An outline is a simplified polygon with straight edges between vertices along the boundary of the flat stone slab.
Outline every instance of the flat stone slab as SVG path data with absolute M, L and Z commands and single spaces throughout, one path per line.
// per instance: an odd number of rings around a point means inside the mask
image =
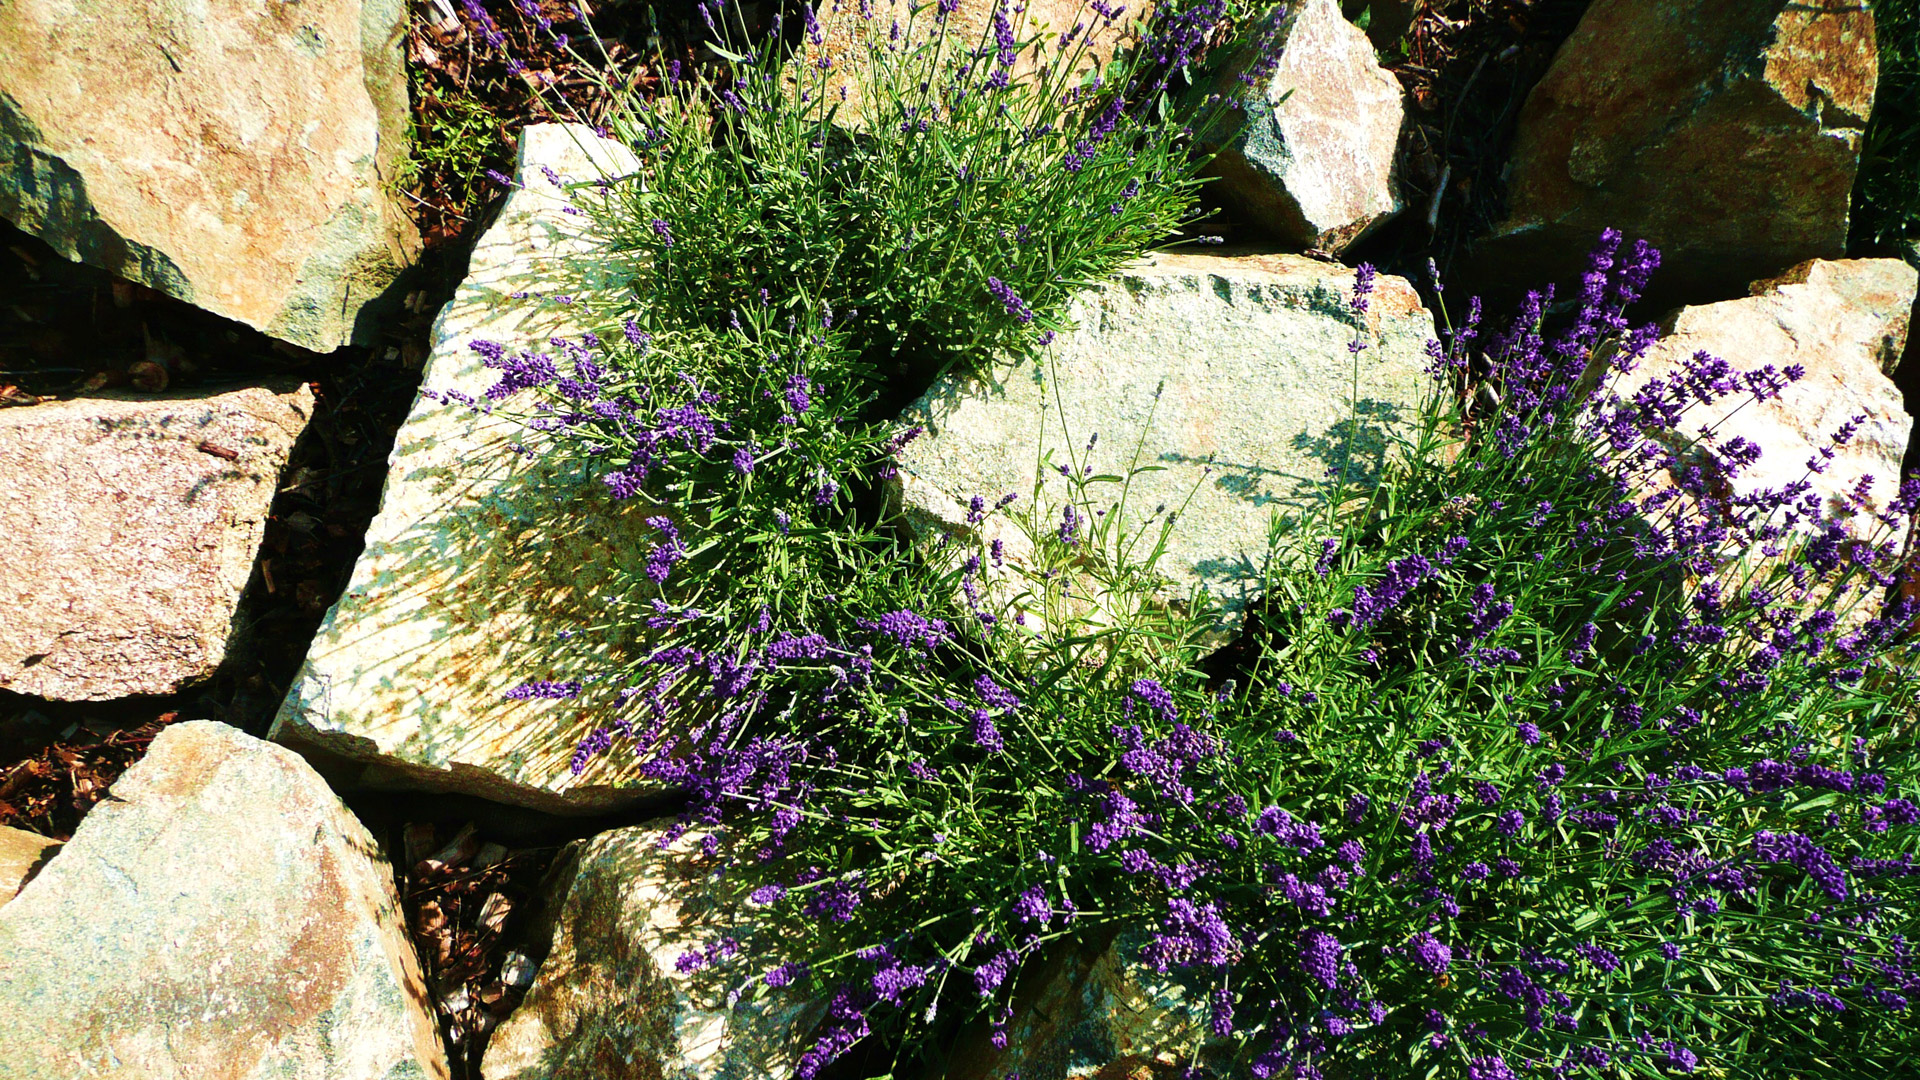
M 0 475 L 10 478 L 0 506 L 0 596 L 0 689 L 59 700 L 95 700 L 168 693 L 211 675 L 225 656 L 236 610 L 252 570 L 281 471 L 313 411 L 312 393 L 303 386 L 283 392 L 257 387 L 210 396 L 85 398 L 0 410 Z
M 596 721 L 569 701 L 513 701 L 503 695 L 529 679 L 573 678 L 608 642 L 596 634 L 588 647 L 557 634 L 598 621 L 612 567 L 644 556 L 649 540 L 606 535 L 610 499 L 600 485 L 514 450 L 528 434 L 520 422 L 422 394 L 398 432 L 381 505 L 345 593 L 327 614 L 268 736 L 278 742 L 334 757 L 356 770 L 342 782 L 366 786 L 455 791 L 556 813 L 594 814 L 659 792 L 606 759 L 579 779 L 569 769 L 573 749 Z M 484 338 L 518 350 L 579 333 L 575 307 L 524 293 L 556 292 L 590 269 L 584 217 L 566 213 L 566 195 L 542 170 L 579 182 L 625 172 L 634 162 L 624 149 L 577 125 L 535 125 L 523 131 L 516 188 L 472 254 L 468 276 L 436 321 L 423 389 L 481 398 L 499 379 L 468 346 Z
M 306 348 L 325 352 L 355 339 L 372 342 L 358 317 L 417 252 L 420 240 L 391 188 L 407 156 L 410 116 L 401 48 L 407 23 L 403 0 L 319 0 L 274 4 L 243 0 L 70 0 L 30 2 L 0 5 L 0 75 L 0 214 L 63 253 Z
M 1039 510 L 1056 525 L 1069 490 L 1054 466 L 1091 464 L 1095 474 L 1123 475 L 1136 466 L 1157 468 L 1133 478 L 1121 520 L 1137 535 L 1172 511 L 1181 516 L 1157 567 L 1178 597 L 1200 586 L 1235 612 L 1254 596 L 1267 560 L 1270 521 L 1279 513 L 1285 528 L 1298 528 L 1300 513 L 1319 507 L 1330 470 L 1344 467 L 1363 480 L 1383 464 L 1392 435 L 1415 422 L 1430 387 L 1423 349 L 1434 333 L 1433 319 L 1405 280 L 1380 275 L 1364 318 L 1349 309 L 1354 270 L 1299 256 L 1182 255 L 1152 256 L 1077 299 L 1070 313 L 1079 326 L 1053 343 L 1051 358 L 945 379 L 902 415 L 902 423 L 927 429 L 900 453 L 900 495 L 908 520 L 923 532 L 965 532 L 969 501 L 977 495 L 990 504 L 1011 493 L 1032 501 L 1037 478 L 1044 478 Z M 992 517 L 986 528 L 1016 558 L 1026 540 L 1007 519 Z M 1369 344 L 1355 363 L 1348 346 L 1358 333 Z M 1117 501 L 1117 487 L 1098 487 L 1090 497 Z M 1090 463 L 1080 452 L 1097 435 Z
M 549 879 L 558 907 L 546 958 L 524 1001 L 493 1035 L 481 1064 L 483 1080 L 780 1080 L 791 1075 L 805 1030 L 821 1015 L 820 1004 L 777 996 L 729 1003 L 723 991 L 756 980 L 771 964 L 756 956 L 751 914 L 723 900 L 711 880 L 722 861 L 700 853 L 701 833 L 689 833 L 662 849 L 673 822 L 661 820 L 598 835 L 569 847 Z M 729 938 L 740 948 L 697 972 L 681 971 L 677 963 L 681 955 L 720 947 Z
M 168 727 L 20 894 L 0 909 L 0 1061 L 8 1080 L 446 1080 L 449 1074 L 388 867 L 372 837 L 300 756 L 217 723 L 200 720 Z

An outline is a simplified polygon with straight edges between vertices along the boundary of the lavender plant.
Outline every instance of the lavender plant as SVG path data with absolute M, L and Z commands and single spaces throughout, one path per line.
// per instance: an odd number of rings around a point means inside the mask
M 1273 41 L 1280 9 L 1260 18 L 1223 0 L 1189 0 L 1160 6 L 1148 21 L 1096 0 L 1082 23 L 1022 39 L 1016 33 L 1025 9 L 998 3 L 978 41 L 951 29 L 957 2 L 823 11 L 850 49 L 836 50 L 807 4 L 797 52 L 782 48 L 778 24 L 771 41 L 747 41 L 735 8 L 710 0 L 699 7 L 723 63 L 716 70 L 666 65 L 667 86 L 658 98 L 623 95 L 607 127 L 642 156 L 644 172 L 611 185 L 612 212 L 601 216 L 609 253 L 627 269 L 633 314 L 650 333 L 686 326 L 724 327 L 734 312 L 769 298 L 776 313 L 849 326 L 853 353 L 888 377 L 923 382 L 941 368 L 1030 351 L 1059 331 L 1070 295 L 1178 231 L 1195 209 L 1202 160 L 1192 152 L 1195 137 L 1238 104 L 1217 96 L 1193 97 L 1187 73 L 1217 41 L 1260 48 Z
M 1495 334 L 1476 311 L 1432 349 L 1436 393 L 1418 431 L 1373 488 L 1333 475 L 1323 543 L 1271 562 L 1265 602 L 1233 651 L 1210 657 L 1200 642 L 1213 613 L 1154 601 L 1150 547 L 1117 532 L 1112 479 L 1069 461 L 1076 496 L 1065 507 L 981 491 L 971 518 L 1021 511 L 1031 562 L 1014 569 L 998 544 L 958 550 L 903 543 L 867 496 L 904 438 L 875 408 L 899 361 L 934 367 L 1042 347 L 1072 289 L 1173 228 L 1191 204 L 1193 168 L 1169 79 L 1226 16 L 1206 6 L 1162 12 L 1130 67 L 1075 83 L 1077 52 L 1035 80 L 1011 77 L 1020 42 L 947 42 L 938 6 L 875 35 L 860 125 L 837 127 L 831 70 L 744 51 L 722 77 L 682 72 L 675 95 L 622 116 L 644 171 L 602 184 L 611 201 L 589 205 L 633 286 L 602 334 L 522 353 L 476 342 L 502 378 L 492 397 L 538 391 L 532 424 L 621 498 L 615 526 L 652 536 L 608 624 L 644 624 L 650 643 L 610 673 L 536 673 L 516 694 L 598 698 L 609 721 L 580 747 L 576 769 L 611 751 L 688 793 L 684 822 L 731 862 L 723 887 L 790 946 L 737 993 L 808 995 L 828 1003 L 798 1065 L 808 1080 L 861 1044 L 892 1046 L 936 1070 L 970 1035 L 1006 1050 L 1013 1009 L 1077 956 L 1109 952 L 1133 978 L 1181 985 L 1184 1065 L 1228 1075 L 1429 1077 L 1897 1074 L 1911 1066 L 1916 795 L 1898 542 L 1920 486 L 1828 507 L 1805 484 L 1754 493 L 1737 483 L 1760 448 L 1688 426 L 1693 405 L 1775 394 L 1799 372 L 1743 371 L 1704 355 L 1670 379 L 1622 381 L 1656 335 L 1623 319 L 1658 258 L 1606 236 L 1567 325 L 1549 327 L 1550 292 Z M 1101 588 L 1099 619 L 1069 599 Z M 728 945 L 683 957 L 698 972 Z
M 719 827 L 739 859 L 742 897 L 799 942 L 795 955 L 768 959 L 759 992 L 812 993 L 832 1000 L 802 1076 L 883 1030 L 915 1032 L 923 1049 L 948 1044 L 941 1021 L 974 1016 L 1003 1048 L 1015 1000 L 1056 974 L 1061 953 L 1113 949 L 1139 978 L 1176 980 L 1191 1003 L 1187 1064 L 1231 1075 L 1277 1076 L 1782 1075 L 1819 1068 L 1875 1075 L 1908 1067 L 1916 807 L 1903 636 L 1913 605 L 1888 595 L 1901 554 L 1891 538 L 1920 500 L 1915 482 L 1879 506 L 1823 507 L 1804 481 L 1784 491 L 1732 494 L 1756 453 L 1733 438 L 1674 445 L 1689 407 L 1731 395 L 1772 396 L 1798 372 L 1739 372 L 1709 356 L 1627 395 L 1610 389 L 1655 336 L 1620 320 L 1655 260 L 1643 246 L 1614 265 L 1616 235 L 1598 253 L 1572 327 L 1544 337 L 1540 295 L 1507 333 L 1485 336 L 1474 318 L 1434 351 L 1435 405 L 1399 473 L 1368 493 L 1309 560 L 1280 560 L 1236 668 L 1210 671 L 1174 613 L 1143 604 L 1126 624 L 1032 635 L 988 610 L 890 611 L 855 634 L 808 645 L 814 664 L 861 674 L 815 685 L 782 740 L 717 751 L 701 765 L 694 818 Z M 1061 566 L 1102 559 L 1072 508 L 1034 541 Z M 1475 416 L 1482 388 L 1498 388 L 1499 412 Z M 778 636 L 759 646 L 770 664 L 793 647 Z M 981 551 L 963 572 L 987 573 L 995 552 Z

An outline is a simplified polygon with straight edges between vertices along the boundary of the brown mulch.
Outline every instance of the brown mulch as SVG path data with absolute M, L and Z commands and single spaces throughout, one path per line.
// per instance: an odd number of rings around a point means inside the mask
M 16 760 L 0 755 L 8 764 L 0 765 L 0 825 L 23 829 L 63 842 L 70 839 L 80 820 L 93 806 L 107 797 L 109 787 L 130 765 L 145 754 L 149 745 L 165 726 L 178 718 L 178 713 L 166 713 L 136 727 L 99 730 L 76 724 L 36 753 Z M 14 717 L 11 724 L 0 725 L 0 738 L 34 722 L 38 717 Z
M 514 848 L 488 840 L 472 822 L 456 828 L 415 821 L 401 830 L 406 866 L 400 883 L 402 903 L 456 1078 L 478 1077 L 481 1057 L 491 1033 L 519 1003 L 532 982 L 537 966 L 530 954 L 546 944 L 528 940 L 539 902 L 538 887 L 557 851 L 554 847 Z

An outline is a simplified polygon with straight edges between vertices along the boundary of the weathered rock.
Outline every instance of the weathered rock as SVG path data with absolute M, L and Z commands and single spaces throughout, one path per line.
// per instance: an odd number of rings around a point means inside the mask
M 1160 255 L 1137 264 L 1076 300 L 1069 313 L 1079 326 L 1053 343 L 1051 363 L 1024 362 L 982 375 L 946 378 L 901 418 L 927 430 L 900 453 L 900 497 L 909 521 L 920 532 L 965 532 L 970 498 L 1033 497 L 1037 478 L 1045 480 L 1039 510 L 1057 525 L 1068 487 L 1051 466 L 1088 464 L 1080 450 L 1097 434 L 1092 471 L 1120 475 L 1136 465 L 1159 469 L 1134 476 L 1121 520 L 1130 533 L 1143 534 L 1171 509 L 1182 515 L 1156 568 L 1181 598 L 1197 584 L 1235 612 L 1258 586 L 1268 556 L 1270 519 L 1277 513 L 1294 530 L 1300 511 L 1318 507 L 1330 468 L 1365 479 L 1383 464 L 1392 433 L 1415 421 L 1427 389 L 1422 349 L 1434 333 L 1433 320 L 1405 280 L 1381 276 L 1363 318 L 1348 306 L 1354 271 L 1303 257 Z M 1024 535 L 1003 518 L 990 516 L 985 527 L 1017 563 L 1028 549 Z M 1355 359 L 1347 348 L 1357 333 L 1372 344 Z
M 1615 388 L 1624 397 L 1652 378 L 1672 376 L 1695 352 L 1706 351 L 1742 371 L 1768 364 L 1779 370 L 1799 364 L 1806 375 L 1766 402 L 1749 402 L 1744 394 L 1689 411 L 1686 421 L 1689 436 L 1702 425 L 1712 425 L 1719 443 L 1740 435 L 1763 448 L 1763 456 L 1734 480 L 1732 487 L 1742 493 L 1781 488 L 1805 477 L 1834 512 L 1861 476 L 1872 475 L 1873 509 L 1882 509 L 1899 488 L 1902 462 L 1913 422 L 1889 373 L 1904 349 L 1919 273 L 1897 259 L 1806 262 L 1777 277 L 1752 283 L 1750 298 L 1680 309 L 1670 319 L 1669 331 Z M 1833 434 L 1856 416 L 1865 417 L 1851 440 L 1837 450 L 1825 473 L 1807 476 L 1807 462 L 1830 444 Z
M 72 839 L 0 914 L 0 1057 L 11 1080 L 66 1080 L 78 1076 L 140 1080 L 420 1080 L 449 1077 L 388 868 L 371 836 L 297 754 L 204 720 L 170 726 L 82 823 Z
M 304 386 L 282 392 L 257 387 L 208 397 L 89 398 L 0 410 L 0 474 L 12 478 L 0 507 L 0 594 L 0 688 L 60 700 L 91 700 L 170 692 L 213 673 L 225 654 L 240 596 L 251 574 L 281 469 L 312 412 L 313 395 Z
M 720 898 L 709 878 L 717 866 L 699 851 L 701 834 L 690 834 L 661 849 L 671 823 L 660 821 L 598 835 L 570 847 L 550 880 L 559 905 L 549 952 L 525 1000 L 492 1036 L 481 1067 L 484 1080 L 774 1080 L 790 1075 L 800 1038 L 820 1014 L 818 1006 L 777 996 L 728 1004 L 726 990 L 752 982 L 770 963 L 757 968 L 755 935 L 739 911 Z M 725 938 L 737 941 L 739 951 L 693 973 L 679 971 L 676 962 L 683 954 L 719 945 Z
M 503 694 L 523 681 L 576 671 L 593 655 L 555 633 L 597 620 L 613 566 L 644 556 L 645 542 L 606 535 L 607 498 L 601 485 L 582 482 L 564 467 L 516 454 L 522 424 L 422 395 L 397 433 L 382 503 L 344 596 L 329 611 L 269 735 L 276 741 L 338 757 L 361 769 L 355 784 L 457 791 L 558 813 L 594 813 L 656 793 L 604 760 L 581 783 L 568 768 L 573 748 L 593 725 L 570 701 L 507 701 Z M 524 295 L 567 287 L 592 270 L 582 216 L 565 214 L 566 198 L 541 170 L 581 181 L 634 166 L 626 150 L 578 125 L 535 125 L 522 132 L 518 186 L 472 254 L 468 277 L 438 318 L 424 376 L 425 389 L 481 397 L 498 379 L 468 347 L 479 338 L 521 349 L 582 329 L 577 308 Z
M 132 4 L 103 0 L 31 1 L 0 6 L 0 55 L 15 59 L 0 68 L 0 213 L 71 258 L 90 263 L 311 350 L 328 351 L 356 337 L 356 318 L 418 250 L 418 236 L 388 190 L 407 154 L 408 105 L 401 47 L 406 25 L 402 0 L 307 0 L 298 4 L 171 0 Z
M 1074 1077 L 1176 1078 L 1205 1046 L 1205 987 L 1185 985 L 1175 974 L 1160 974 L 1139 960 L 1140 938 L 1120 940 L 1064 941 L 1022 973 L 1006 1028 L 1007 1048 L 997 1050 L 985 1025 L 973 1025 L 959 1037 L 940 1080 L 991 1080 L 1016 1074 L 1023 1080 L 1067 1080 Z
M 60 845 L 58 841 L 16 828 L 0 826 L 0 907 L 4 905 L 17 894 Z
M 891 43 L 894 28 L 899 26 L 901 35 L 916 41 L 930 38 L 938 32 L 933 5 L 914 0 L 819 0 L 815 8 L 823 40 L 809 47 L 808 61 L 826 64 L 824 100 L 840 102 L 837 121 L 856 126 L 862 122 L 866 84 L 870 81 L 869 42 Z M 1018 40 L 1039 39 L 1041 48 L 1022 51 L 1008 72 L 1011 80 L 1030 79 L 1040 66 L 1035 57 L 1051 61 L 1058 55 L 1054 45 L 1063 34 L 1073 33 L 1081 51 L 1073 72 L 1078 76 L 1108 62 L 1130 40 L 1143 6 L 1112 21 L 1094 13 L 1087 0 L 1030 0 L 1012 7 L 1008 22 Z M 945 19 L 947 46 L 943 54 L 950 60 L 957 49 L 974 49 L 983 41 L 993 43 L 994 10 L 1003 0 L 959 0 Z
M 1866 4 L 1812 5 L 1782 0 L 1595 0 L 1530 95 L 1521 114 L 1511 167 L 1509 218 L 1484 246 L 1481 275 L 1535 283 L 1571 280 L 1583 269 L 1582 257 L 1602 228 L 1611 226 L 1661 247 L 1666 258 L 1653 286 L 1677 301 L 1696 302 L 1742 296 L 1749 280 L 1812 258 L 1840 258 L 1846 247 L 1849 198 L 1878 75 L 1873 20 Z
M 1213 188 L 1260 226 L 1287 243 L 1339 253 L 1402 209 L 1394 169 L 1403 119 L 1402 90 L 1395 77 L 1380 67 L 1368 36 L 1344 18 L 1335 0 L 1307 0 L 1292 6 L 1279 31 L 1280 54 L 1275 68 L 1249 88 L 1239 80 L 1258 60 L 1249 55 L 1228 66 L 1217 91 L 1246 99 L 1239 121 L 1220 131 L 1221 150 L 1209 168 L 1220 178 Z

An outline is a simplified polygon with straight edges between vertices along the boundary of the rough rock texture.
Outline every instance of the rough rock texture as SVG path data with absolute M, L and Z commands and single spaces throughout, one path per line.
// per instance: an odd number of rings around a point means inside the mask
M 558 813 L 591 813 L 630 802 L 653 791 L 620 775 L 612 760 L 602 762 L 579 784 L 568 766 L 575 745 L 592 727 L 588 714 L 565 701 L 508 701 L 502 695 L 525 680 L 576 677 L 586 656 L 579 645 L 554 635 L 604 612 L 603 586 L 616 562 L 644 555 L 645 541 L 607 536 L 604 487 L 560 475 L 560 467 L 514 453 L 525 428 L 503 415 L 484 415 L 422 395 L 397 433 L 382 504 L 345 593 L 327 615 L 268 737 L 352 762 L 361 772 L 352 783 L 459 791 Z M 423 387 L 481 397 L 498 379 L 468 347 L 477 338 L 523 348 L 580 330 L 577 308 L 509 294 L 573 287 L 566 265 L 585 273 L 591 244 L 580 235 L 585 217 L 562 213 L 565 197 L 540 170 L 583 181 L 633 166 L 625 150 L 577 125 L 535 125 L 522 132 L 518 186 L 472 254 L 468 276 L 437 320 Z
M 1177 1078 L 1205 1037 L 1205 986 L 1184 986 L 1176 977 L 1158 974 L 1137 959 L 1141 940 L 1079 942 L 1071 951 L 1057 949 L 1022 974 L 1007 1031 L 1007 1049 L 995 1050 L 985 1025 L 974 1025 L 960 1035 L 941 1080 L 991 1080 L 1016 1074 L 1023 1080 L 1066 1080 L 1073 1077 Z
M 10 1080 L 68 1080 L 78 1076 L 139 1080 L 420 1080 L 449 1076 L 398 905 L 391 873 L 372 838 L 299 756 L 220 724 L 203 721 L 175 724 L 113 785 L 112 796 L 87 815 L 74 836 L 13 901 L 0 909 L 0 1059 Z
M 212 674 L 225 654 L 239 599 L 250 576 L 281 469 L 312 412 L 313 396 L 304 386 L 282 392 L 257 387 L 208 397 L 88 398 L 0 410 L 0 475 L 10 478 L 0 511 L 0 595 L 0 689 L 62 700 L 93 700 L 169 692 Z
M 1839 258 L 1846 247 L 1849 199 L 1878 70 L 1872 15 L 1865 4 L 1808 4 L 1787 0 L 1595 0 L 1530 95 L 1521 114 L 1510 171 L 1510 216 L 1484 248 L 1490 276 L 1518 274 L 1525 283 L 1573 280 L 1600 229 L 1611 226 L 1654 243 L 1667 256 L 1653 287 L 1690 303 L 1741 296 L 1752 277 L 1779 271 L 1809 258 Z
M 1132 463 L 1160 468 L 1134 478 L 1123 519 L 1129 531 L 1141 531 L 1157 509 L 1186 509 L 1158 566 L 1180 597 L 1199 584 L 1234 611 L 1250 597 L 1266 562 L 1270 519 L 1317 505 L 1329 469 L 1344 465 L 1363 478 L 1383 463 L 1389 433 L 1413 419 L 1427 391 L 1422 348 L 1435 332 L 1431 317 L 1405 280 L 1381 276 L 1364 319 L 1350 312 L 1351 269 L 1302 257 L 1161 255 L 1137 264 L 1076 300 L 1070 313 L 1080 327 L 1055 342 L 1050 368 L 1029 362 L 941 382 L 905 413 L 903 422 L 927 427 L 900 455 L 900 495 L 909 520 L 921 531 L 965 531 L 967 502 L 977 494 L 991 503 L 1009 492 L 1031 500 L 1042 454 L 1063 465 L 1096 435 L 1094 473 L 1124 474 Z M 1066 483 L 1049 468 L 1039 511 L 1048 522 L 1059 522 Z M 1016 562 L 1028 547 L 1002 518 L 988 518 Z M 1347 348 L 1362 325 L 1370 346 L 1355 363 Z M 1094 489 L 1096 500 L 1118 489 Z
M 88 262 L 309 349 L 328 351 L 355 337 L 356 317 L 418 250 L 418 236 L 386 188 L 406 156 L 408 107 L 401 49 L 406 17 L 403 0 L 319 0 L 265 4 L 246 0 L 21 0 L 0 7 L 0 55 L 19 59 L 0 66 L 0 213 L 70 258 Z
M 61 845 L 58 841 L 17 828 L 0 826 L 0 906 L 11 900 Z
M 1874 476 L 1872 508 L 1881 510 L 1898 489 L 1902 461 L 1913 422 L 1889 373 L 1904 347 L 1919 273 L 1897 259 L 1806 262 L 1777 277 L 1752 283 L 1752 297 L 1681 309 L 1670 318 L 1670 331 L 1616 387 L 1624 397 L 1650 378 L 1671 376 L 1696 351 L 1705 351 L 1744 371 L 1767 363 L 1779 370 L 1798 363 L 1807 373 L 1771 401 L 1750 403 L 1742 396 L 1688 412 L 1688 429 L 1711 423 L 1720 442 L 1740 435 L 1764 448 L 1763 456 L 1734 481 L 1739 492 L 1782 487 L 1805 476 L 1807 463 L 1854 416 L 1865 416 L 1853 439 L 1837 451 L 1826 473 L 1807 477 L 1835 512 L 1861 475 Z
M 825 100 L 841 99 L 837 121 L 857 126 L 861 122 L 869 38 L 887 41 L 895 24 L 916 41 L 936 33 L 932 3 L 917 17 L 911 13 L 921 0 L 819 0 L 815 9 L 824 40 L 811 48 L 809 59 L 829 63 Z M 1009 18 L 1017 40 L 1042 39 L 1046 57 L 1052 58 L 1058 37 L 1082 24 L 1093 29 L 1075 71 L 1082 74 L 1111 59 L 1132 34 L 1136 15 L 1146 9 L 1131 5 L 1117 22 L 1097 16 L 1085 0 L 1026 0 Z M 949 56 L 955 47 L 974 48 L 982 41 L 993 42 L 993 14 L 1000 0 L 959 0 L 946 20 Z M 1030 77 L 1036 69 L 1033 48 L 1022 52 L 1010 70 L 1012 80 Z
M 663 851 L 660 845 L 672 823 L 664 820 L 606 833 L 571 846 L 549 880 L 558 905 L 549 952 L 525 1000 L 492 1036 L 482 1064 L 483 1080 L 778 1080 L 790 1075 L 799 1038 L 819 1015 L 818 1006 L 777 996 L 726 1006 L 724 988 L 748 983 L 773 964 L 756 955 L 750 921 L 720 899 L 706 877 L 717 867 L 698 851 L 701 834 L 688 834 Z M 739 940 L 741 952 L 691 976 L 675 968 L 681 954 L 718 944 L 724 937 Z
M 1344 19 L 1335 0 L 1306 0 L 1292 8 L 1280 32 L 1281 54 L 1274 71 L 1250 89 L 1238 80 L 1254 60 L 1246 56 L 1228 68 L 1218 89 L 1223 94 L 1247 96 L 1240 124 L 1222 128 L 1220 153 L 1209 168 L 1221 178 L 1214 189 L 1261 227 L 1287 243 L 1335 252 L 1344 250 L 1402 209 L 1394 169 L 1403 117 L 1402 90 L 1396 78 L 1377 64 L 1375 50 L 1365 33 Z

